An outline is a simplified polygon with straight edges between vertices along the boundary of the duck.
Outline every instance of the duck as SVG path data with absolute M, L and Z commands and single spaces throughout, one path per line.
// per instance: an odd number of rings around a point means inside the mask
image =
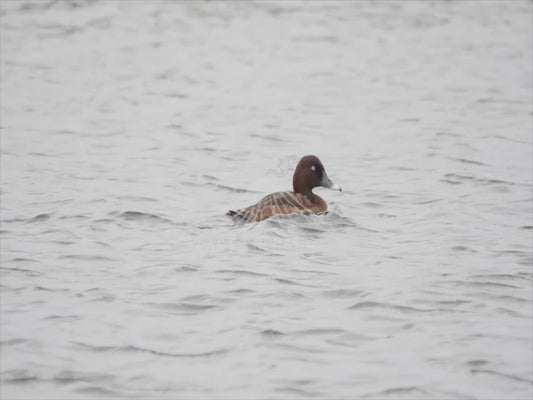
M 322 214 L 327 212 L 327 203 L 319 196 L 314 194 L 312 190 L 316 187 L 323 187 L 335 190 L 342 191 L 341 187 L 333 183 L 327 174 L 323 165 L 317 156 L 313 155 L 308 155 L 301 158 L 295 169 L 293 177 L 293 191 L 278 192 L 267 195 L 254 205 L 241 209 L 228 211 L 226 215 L 234 219 L 252 222 L 260 222 L 277 215 L 286 214 L 302 214 L 306 215 L 317 214 Z

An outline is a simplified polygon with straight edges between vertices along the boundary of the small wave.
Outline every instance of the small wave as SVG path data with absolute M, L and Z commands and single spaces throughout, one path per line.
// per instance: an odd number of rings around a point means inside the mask
M 51 315 L 49 316 L 44 318 L 44 320 L 50 320 L 69 321 L 74 321 L 79 320 L 82 318 L 78 315 Z
M 407 387 L 398 387 L 387 389 L 380 393 L 388 395 L 411 394 L 414 393 L 427 394 L 427 392 L 415 386 L 409 386 Z
M 275 341 L 268 345 L 280 349 L 307 355 L 312 354 L 323 354 L 328 351 L 310 345 L 304 346 L 284 343 L 279 341 Z M 308 358 L 306 361 L 310 362 L 314 362 L 317 364 L 322 365 L 322 361 L 318 360 L 314 361 Z
M 383 218 L 397 218 L 397 215 L 388 214 L 384 213 L 381 213 L 377 214 L 378 217 Z
M 65 220 L 85 220 L 89 219 L 89 217 L 84 215 L 70 215 L 66 216 L 62 216 L 58 219 Z
M 0 270 L 13 271 L 22 272 L 29 276 L 38 277 L 36 276 L 40 276 L 43 274 L 40 272 L 34 271 L 29 269 L 21 268 L 13 268 L 0 266 Z
M 113 375 L 101 374 L 94 374 L 82 373 L 74 371 L 69 370 L 65 370 L 60 372 L 54 376 L 53 380 L 57 383 L 61 384 L 65 384 L 77 382 L 95 382 L 110 381 L 113 379 Z
M 483 369 L 473 368 L 475 369 L 471 369 L 471 373 L 475 374 L 480 373 L 482 373 L 494 375 L 513 380 L 526 383 L 533 385 L 533 380 L 510 374 L 503 373 L 493 370 L 487 369 Z
M 68 254 L 66 255 L 62 255 L 58 256 L 58 259 L 67 259 L 89 261 L 117 261 L 118 259 L 100 255 L 94 255 L 72 254 Z
M 232 192 L 237 193 L 257 193 L 257 192 L 246 189 L 232 187 L 212 182 L 206 182 L 207 185 L 216 187 L 217 189 L 221 189 Z
M 308 329 L 302 330 L 295 332 L 294 333 L 298 335 L 314 335 L 333 334 L 338 334 L 346 332 L 342 329 L 336 328 L 315 328 L 313 329 Z
M 528 303 L 531 301 L 530 300 L 526 298 L 509 295 L 495 296 L 494 295 L 491 297 L 504 301 L 511 301 L 517 303 Z
M 439 305 L 448 306 L 459 306 L 472 303 L 472 300 L 444 300 L 440 301 L 435 301 L 434 303 Z
M 27 220 L 23 218 L 11 218 L 9 219 L 5 219 L 0 221 L 3 223 L 11 223 L 24 222 L 26 221 L 27 223 Z
M 38 215 L 26 221 L 26 223 L 31 223 L 47 221 L 49 218 L 50 220 L 50 214 L 42 213 L 43 214 L 38 214 Z
M 120 200 L 136 201 L 145 202 L 145 201 L 152 202 L 157 202 L 158 200 L 154 198 L 149 197 L 137 196 L 133 196 L 130 195 L 126 196 L 117 196 L 116 198 Z
M 332 210 L 326 214 L 326 218 L 325 219 L 327 223 L 327 226 L 330 230 L 332 226 L 334 228 L 349 227 L 358 227 L 357 223 L 350 218 L 343 215 L 337 210 Z
M 318 287 L 313 285 L 304 284 L 287 279 L 281 278 L 271 278 L 275 281 L 282 284 L 287 285 L 303 286 L 308 287 L 316 287 L 314 288 Z
M 182 302 L 197 301 L 201 301 L 212 300 L 212 297 L 208 295 L 204 294 L 199 294 L 195 295 L 193 295 L 182 297 L 180 300 L 184 301 Z
M 462 286 L 476 287 L 493 288 L 511 288 L 515 289 L 520 287 L 517 286 L 508 284 L 486 281 L 475 281 L 471 282 L 467 281 L 457 281 L 453 282 L 457 285 Z
M 120 393 L 107 389 L 97 386 L 88 386 L 86 387 L 82 387 L 75 390 L 76 392 L 85 394 L 90 395 L 99 396 L 97 397 L 103 398 L 120 397 Z
M 138 347 L 133 345 L 117 346 L 102 346 L 94 345 L 78 342 L 72 342 L 81 347 L 83 347 L 96 352 L 134 352 L 149 353 L 155 355 L 167 357 L 184 358 L 200 358 L 216 356 L 225 354 L 229 352 L 229 349 L 224 348 L 205 352 L 197 353 L 173 353 L 155 350 L 147 348 Z
M 34 290 L 39 291 L 59 292 L 68 292 L 71 290 L 67 288 L 64 288 L 54 289 L 38 285 L 37 285 L 33 287 Z
M 485 166 L 488 165 L 482 162 L 468 159 L 452 157 L 447 157 L 452 160 L 457 161 L 464 164 L 469 164 L 481 166 Z
M 210 175 L 204 174 L 203 173 L 202 177 L 210 181 L 217 181 L 218 179 L 219 178 Z
M 114 301 L 115 299 L 115 297 L 111 295 L 104 295 L 90 300 L 90 302 L 101 302 L 110 303 Z
M 249 243 L 246 244 L 247 249 L 254 253 L 259 253 L 267 255 L 267 254 L 269 255 L 273 254 L 271 252 L 258 246 Z
M 8 346 L 12 346 L 24 343 L 27 343 L 28 341 L 27 339 L 19 338 L 13 338 L 15 339 L 3 340 L 5 341 L 0 341 L 0 347 Z
M 253 276 L 270 276 L 267 274 L 259 273 L 251 271 L 243 270 L 219 270 L 215 272 L 222 273 L 227 273 L 236 275 Z
M 116 217 L 129 221 L 142 221 L 157 222 L 161 222 L 171 224 L 176 224 L 174 222 L 168 219 L 155 214 L 135 211 L 126 211 L 121 213 Z
M 365 293 L 365 292 L 360 290 L 344 289 L 339 289 L 335 290 L 328 290 L 323 292 L 323 294 L 327 297 L 340 298 L 344 298 L 361 297 L 366 294 Z
M 485 365 L 489 363 L 487 360 L 475 359 L 476 360 L 471 360 L 466 363 L 467 365 L 472 366 L 481 366 Z
M 287 386 L 288 387 L 275 388 L 276 392 L 289 393 L 293 395 L 289 397 L 294 397 L 295 394 L 299 397 L 306 398 L 317 397 L 319 398 L 325 396 L 321 393 L 317 393 L 306 390 L 299 388 Z
M 177 268 L 175 268 L 175 271 L 182 272 L 195 272 L 199 270 L 200 268 L 199 266 L 195 265 L 185 265 Z
M 530 145 L 533 143 L 529 141 L 524 141 L 510 138 L 505 136 L 497 135 L 493 135 L 495 136 L 485 136 L 482 138 L 494 138 L 512 142 L 517 143 L 525 144 Z
M 320 234 L 325 233 L 328 231 L 324 229 L 323 228 L 307 226 L 300 226 L 299 229 L 303 232 L 313 234 Z
M 277 215 L 265 221 L 265 225 L 269 227 L 286 231 L 288 227 L 296 226 L 303 234 L 308 234 L 312 237 L 317 237 L 334 229 L 351 228 L 357 227 L 357 224 L 347 217 L 346 217 L 335 211 L 330 211 L 320 214 L 315 214 L 309 215 L 297 214 Z
M 255 291 L 251 289 L 245 288 L 241 288 L 239 289 L 229 290 L 228 293 L 238 294 L 242 294 L 255 293 Z
M 274 227 L 285 228 L 288 223 L 305 223 L 311 221 L 314 215 L 307 215 L 299 214 L 293 213 L 295 214 L 279 214 L 274 216 L 270 218 L 265 221 L 267 225 Z
M 497 311 L 504 314 L 509 315 L 516 318 L 524 318 L 531 319 L 532 317 L 532 315 L 526 315 L 504 307 L 499 307 L 495 309 Z
M 461 246 L 459 244 L 458 246 L 454 246 L 450 249 L 457 252 L 465 252 L 476 253 L 476 251 L 472 249 L 465 246 Z
M 424 205 L 427 204 L 432 204 L 437 202 L 441 202 L 443 200 L 441 199 L 430 199 L 432 200 L 427 200 L 419 202 L 414 203 L 417 204 Z
M 70 245 L 74 244 L 76 242 L 71 241 L 59 240 L 54 240 L 50 242 L 53 243 L 54 243 L 67 246 Z
M 485 185 L 500 185 L 523 186 L 531 186 L 531 185 L 496 179 L 486 178 L 480 178 L 473 176 L 454 174 L 456 173 L 448 173 L 444 175 L 445 180 L 455 183 L 473 182 Z
M 362 206 L 373 208 L 379 208 L 383 207 L 383 205 L 378 203 L 372 202 L 364 202 L 359 204 Z
M 388 309 L 395 310 L 403 312 L 427 312 L 442 311 L 437 309 L 421 309 L 408 306 L 397 305 L 393 304 L 376 302 L 370 301 L 365 302 L 361 302 L 348 307 L 348 309 Z
M 448 173 L 444 175 L 447 179 L 448 178 L 463 180 L 476 180 L 476 178 L 472 176 L 461 175 L 453 173 Z
M 35 263 L 38 261 L 29 258 L 17 257 L 12 259 L 11 262 L 29 263 Z
M 248 136 L 263 139 L 268 141 L 277 142 L 282 142 L 283 140 L 277 136 L 269 135 L 251 134 Z M 269 171 L 271 171 L 270 169 Z
M 267 336 L 282 336 L 286 334 L 282 332 L 277 330 L 270 329 L 266 329 L 266 330 L 261 331 L 261 334 Z
M 533 273 L 529 272 L 519 272 L 518 275 L 527 278 L 525 279 L 533 280 Z
M 9 370 L 2 373 L 2 381 L 5 383 L 26 383 L 36 381 L 40 379 L 35 375 L 26 370 L 20 369 L 16 369 L 14 370 Z
M 107 218 L 101 218 L 93 221 L 95 223 L 100 224 L 113 223 L 114 221 L 113 219 Z
M 179 311 L 192 312 L 196 313 L 197 312 L 205 311 L 219 308 L 219 306 L 210 304 L 205 304 L 187 303 L 182 302 L 178 303 L 149 303 L 149 305 L 155 306 L 159 308 L 170 310 Z
M 520 261 L 519 260 L 519 264 L 524 265 L 529 267 L 533 266 L 533 257 L 527 256 Z
M 462 182 L 455 181 L 448 179 L 442 179 L 439 181 L 445 183 L 449 184 L 454 185 L 462 184 Z
M 520 275 L 504 274 L 478 274 L 471 277 L 475 278 L 490 279 L 512 280 L 527 280 L 529 279 L 525 277 Z

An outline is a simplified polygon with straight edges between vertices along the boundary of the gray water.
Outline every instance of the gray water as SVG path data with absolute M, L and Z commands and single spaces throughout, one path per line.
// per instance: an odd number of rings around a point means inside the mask
M 532 27 L 531 1 L 334 2 L 6 1 L 1 1 L 1 398 L 57 399 L 170 398 L 530 399 L 533 394 L 533 302 Z M 251 205 L 268 193 L 291 189 L 292 172 L 301 155 L 319 155 L 331 179 L 345 191 L 316 190 L 330 205 L 326 216 L 282 216 L 260 223 L 235 225 L 224 215 L 227 210 Z

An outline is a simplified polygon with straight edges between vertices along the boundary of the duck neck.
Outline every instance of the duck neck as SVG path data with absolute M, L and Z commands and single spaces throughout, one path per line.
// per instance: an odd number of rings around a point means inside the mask
M 318 202 L 318 196 L 313 193 L 312 191 L 313 190 L 308 188 L 304 189 L 294 187 L 294 192 L 301 194 L 305 196 L 314 204 Z

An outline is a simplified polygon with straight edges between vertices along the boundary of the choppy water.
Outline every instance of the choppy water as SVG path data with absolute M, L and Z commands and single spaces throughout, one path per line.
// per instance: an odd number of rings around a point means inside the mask
M 423 398 L 530 399 L 533 393 L 532 226 L 532 2 L 518 1 L 408 2 L 278 2 L 1 1 L 1 398 Z M 328 216 L 283 216 L 259 224 L 233 225 L 224 212 L 254 203 L 267 193 L 290 189 L 293 167 L 304 154 L 317 154 L 343 193 L 317 189 L 330 205 Z

